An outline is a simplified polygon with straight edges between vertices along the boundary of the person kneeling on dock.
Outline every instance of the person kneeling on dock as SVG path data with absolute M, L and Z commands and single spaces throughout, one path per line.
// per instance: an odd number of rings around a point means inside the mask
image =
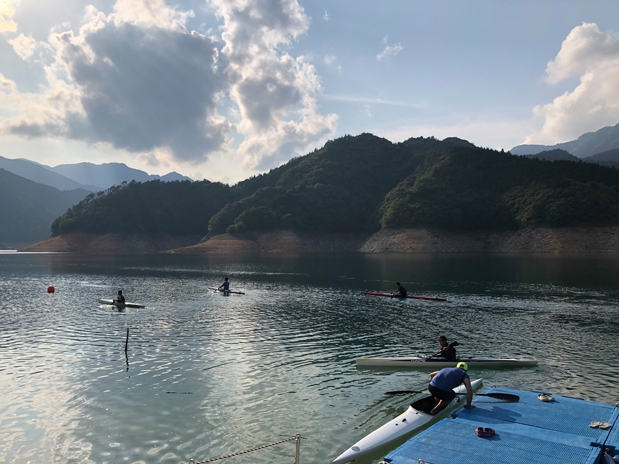
M 396 297 L 401 297 L 405 298 L 407 297 L 407 293 L 406 289 L 402 286 L 401 286 L 399 282 L 396 282 L 396 287 L 397 287 L 396 291 L 392 292 L 392 295 Z
M 472 403 L 473 392 L 469 375 L 467 374 L 468 366 L 465 362 L 459 362 L 456 368 L 446 368 L 430 373 L 431 382 L 428 388 L 435 400 L 436 406 L 430 412 L 431 415 L 435 415 L 443 409 L 455 398 L 456 393 L 452 390 L 462 384 L 466 386 L 466 403 L 465 408 L 469 409 L 476 408 Z

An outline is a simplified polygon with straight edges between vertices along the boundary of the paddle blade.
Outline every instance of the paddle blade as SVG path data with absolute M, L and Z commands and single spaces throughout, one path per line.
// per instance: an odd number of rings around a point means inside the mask
M 519 396 L 513 394 L 501 393 L 476 393 L 473 395 L 480 396 L 486 396 L 508 402 L 519 402 L 520 398 Z M 466 393 L 457 393 L 457 395 L 466 395 Z

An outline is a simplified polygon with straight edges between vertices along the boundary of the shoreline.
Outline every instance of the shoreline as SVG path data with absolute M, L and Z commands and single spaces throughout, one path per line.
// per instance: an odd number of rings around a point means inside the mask
M 108 234 L 104 235 L 77 233 L 51 237 L 22 249 L 18 252 L 68 252 L 100 254 L 135 253 L 148 253 L 159 252 L 177 254 L 264 254 L 336 253 L 448 253 L 599 254 L 610 254 L 619 253 L 619 226 L 602 227 L 533 228 L 510 231 L 482 232 L 456 232 L 433 229 L 383 229 L 374 233 L 356 234 L 334 234 L 285 230 L 239 234 L 221 234 L 202 241 L 200 236 L 156 236 Z

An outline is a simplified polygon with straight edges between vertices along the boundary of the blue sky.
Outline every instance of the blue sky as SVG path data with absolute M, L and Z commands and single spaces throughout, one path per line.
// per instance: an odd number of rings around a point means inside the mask
M 0 155 L 11 158 L 26 158 L 49 165 L 87 161 L 97 163 L 116 161 L 159 175 L 174 170 L 189 176 L 233 183 L 277 166 L 295 156 L 306 154 L 333 138 L 346 134 L 373 133 L 395 142 L 418 136 L 461 137 L 481 146 L 508 149 L 521 143 L 557 144 L 619 121 L 619 5 L 616 0 L 588 2 L 559 0 L 506 2 L 494 1 L 402 1 L 188 0 L 177 2 L 161 0 L 0 0 Z

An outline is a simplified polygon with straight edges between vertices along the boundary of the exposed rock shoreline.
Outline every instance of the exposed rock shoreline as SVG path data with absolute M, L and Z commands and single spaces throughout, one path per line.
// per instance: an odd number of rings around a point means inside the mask
M 139 235 L 126 236 L 113 234 L 99 235 L 80 233 L 51 237 L 21 250 L 25 252 L 70 252 L 110 254 L 117 253 L 145 253 L 160 252 L 190 254 L 315 253 L 359 252 L 364 253 L 398 252 L 402 253 L 431 252 L 545 253 L 619 253 L 619 226 L 606 227 L 535 228 L 493 233 L 460 233 L 441 230 L 423 229 L 384 229 L 372 234 L 335 234 L 299 232 L 284 230 L 236 235 L 222 234 L 201 242 L 199 236 L 180 237 L 166 236 L 150 237 Z

